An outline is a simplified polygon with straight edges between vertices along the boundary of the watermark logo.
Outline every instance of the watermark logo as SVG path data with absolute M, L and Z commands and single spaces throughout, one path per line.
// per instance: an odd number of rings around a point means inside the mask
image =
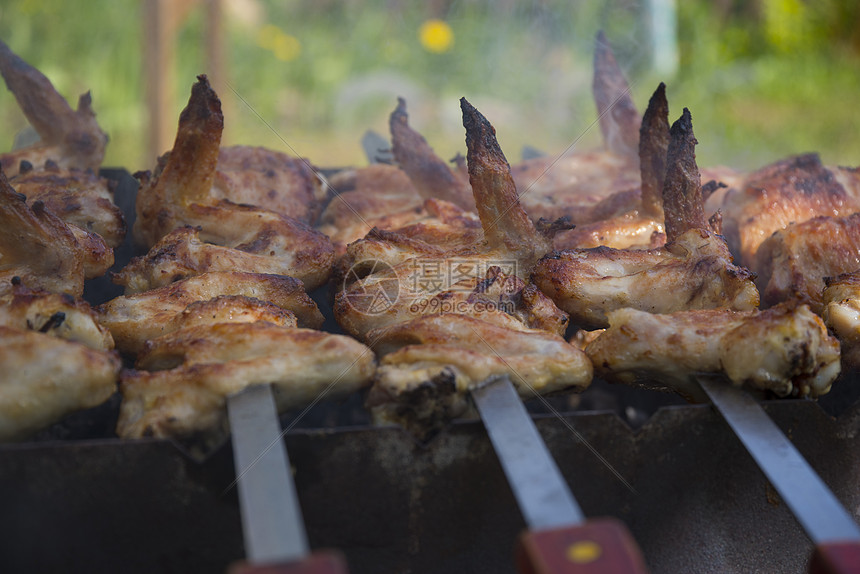
M 348 302 L 354 311 L 366 315 L 379 315 L 387 312 L 396 306 L 402 307 L 404 313 L 419 315 L 452 313 L 461 314 L 478 314 L 496 311 L 512 314 L 516 312 L 516 306 L 510 296 L 517 288 L 511 281 L 522 283 L 516 278 L 517 260 L 495 260 L 450 258 L 446 259 L 418 259 L 398 265 L 397 269 L 382 260 L 366 260 L 355 263 L 344 276 L 343 289 L 347 294 Z
M 488 275 L 488 271 L 495 266 L 506 277 L 514 277 L 517 273 L 517 260 L 494 260 L 458 258 L 448 259 L 417 259 L 412 262 L 409 277 L 412 291 L 426 297 L 432 296 L 444 291 L 472 291 L 475 287 L 474 282 L 484 280 Z
M 400 280 L 394 268 L 386 262 L 374 259 L 361 261 L 352 265 L 344 277 L 343 290 L 349 293 L 349 303 L 357 312 L 368 315 L 378 315 L 384 313 L 396 305 L 401 295 Z

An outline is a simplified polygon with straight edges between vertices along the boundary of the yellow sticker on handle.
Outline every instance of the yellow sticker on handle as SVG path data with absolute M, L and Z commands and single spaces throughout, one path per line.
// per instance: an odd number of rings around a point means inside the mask
M 569 546 L 567 550 L 567 558 L 571 561 L 578 564 L 583 564 L 592 562 L 598 559 L 602 553 L 602 549 L 600 545 L 592 541 L 579 541 Z

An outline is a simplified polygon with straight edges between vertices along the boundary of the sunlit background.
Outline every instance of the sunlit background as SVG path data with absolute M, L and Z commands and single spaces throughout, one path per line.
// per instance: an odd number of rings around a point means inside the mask
M 465 149 L 458 99 L 464 95 L 493 122 L 510 161 L 517 160 L 525 144 L 552 154 L 600 145 L 591 88 L 591 62 L 595 32 L 604 29 L 630 82 L 634 99 L 641 112 L 659 80 L 666 81 L 672 119 L 688 106 L 693 114 L 700 163 L 751 169 L 789 154 L 818 150 L 827 164 L 860 165 L 860 4 L 852 0 L 696 0 L 518 1 L 466 0 L 416 2 L 371 0 L 221 0 L 221 23 L 212 30 L 209 0 L 160 2 L 171 6 L 175 47 L 145 74 L 144 53 L 156 42 L 145 11 L 160 0 L 120 1 L 0 0 L 0 38 L 23 58 L 43 71 L 69 100 L 90 89 L 99 121 L 111 138 L 105 165 L 140 170 L 154 166 L 149 137 L 157 120 L 148 116 L 147 93 L 158 75 L 169 90 L 165 113 L 172 134 L 197 73 L 216 74 L 216 88 L 224 103 L 226 129 L 223 142 L 261 145 L 304 156 L 323 168 L 365 163 L 360 141 L 367 129 L 387 135 L 387 118 L 399 95 L 407 99 L 411 122 L 446 160 Z M 0 149 L 8 149 L 26 122 L 11 94 L 0 89 Z M 213 44 L 224 54 L 218 70 L 209 70 Z

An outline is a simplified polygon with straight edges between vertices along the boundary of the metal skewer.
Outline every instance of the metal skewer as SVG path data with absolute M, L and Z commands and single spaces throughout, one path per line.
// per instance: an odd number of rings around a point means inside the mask
M 517 556 L 518 569 L 524 574 L 646 573 L 646 567 L 638 547 L 624 524 L 616 519 L 608 518 L 587 521 L 507 375 L 491 379 L 470 392 L 479 411 L 491 441 L 528 527 L 520 539 Z
M 248 562 L 232 566 L 229 574 L 343 574 L 347 572 L 345 562 L 339 554 L 328 551 L 311 554 L 285 446 L 281 436 L 281 430 L 271 385 L 255 385 L 229 397 L 227 401 L 231 428 L 243 531 Z
M 697 381 L 788 506 L 816 547 L 809 571 L 814 574 L 860 573 L 860 527 L 808 463 L 757 402 L 746 392 L 729 384 L 719 377 L 700 375 Z

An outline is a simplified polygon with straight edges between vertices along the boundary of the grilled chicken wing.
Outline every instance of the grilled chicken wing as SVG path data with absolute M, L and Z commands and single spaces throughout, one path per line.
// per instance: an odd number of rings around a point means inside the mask
M 422 197 L 428 199 L 440 199 L 450 202 L 467 211 L 475 211 L 475 202 L 468 178 L 459 172 L 453 170 L 435 154 L 423 137 L 409 126 L 405 100 L 398 97 L 398 105 L 390 117 L 389 122 L 392 139 L 392 153 L 399 166 L 409 177 Z
M 74 225 L 88 232 L 97 234 L 102 237 L 109 247 L 116 248 L 122 243 L 126 233 L 126 224 L 121 210 L 114 204 L 113 193 L 108 180 L 95 175 L 91 172 L 74 169 L 61 169 L 54 161 L 48 161 L 42 169 L 36 170 L 29 162 L 22 165 L 17 175 L 9 180 L 17 192 L 25 195 L 29 205 L 41 200 L 46 209 L 67 223 Z
M 87 172 L 74 169 L 61 169 L 50 159 L 42 170 L 34 170 L 28 163 L 23 162 L 21 170 L 10 182 L 18 193 L 25 197 L 28 204 L 33 207 L 37 203 L 44 209 L 63 221 L 75 239 L 85 278 L 102 277 L 114 263 L 113 247 L 118 246 L 125 236 L 125 222 L 121 211 L 113 204 L 106 180 Z
M 282 216 L 252 207 L 238 205 L 226 207 L 222 204 L 211 207 L 194 204 L 188 208 L 198 214 L 197 221 L 207 223 L 196 228 L 186 227 L 175 229 L 156 243 L 145 256 L 136 257 L 124 268 L 113 276 L 113 282 L 125 286 L 127 295 L 164 286 L 174 281 L 213 271 L 238 271 L 288 275 L 300 279 L 309 291 L 325 283 L 331 272 L 333 249 L 325 237 L 297 222 L 285 222 Z
M 596 375 L 610 381 L 670 389 L 693 401 L 706 403 L 707 399 L 693 378 L 696 373 L 723 373 L 734 385 L 770 391 L 779 396 L 819 396 L 827 393 L 840 371 L 839 343 L 827 331 L 823 322 L 805 306 L 780 305 L 763 311 L 738 312 L 725 309 L 693 310 L 657 315 L 629 308 L 612 311 L 608 315 L 609 327 L 585 348 L 594 365 Z
M 772 305 L 782 301 L 790 300 L 807 304 L 815 312 L 820 314 L 823 310 L 822 293 L 825 287 L 825 279 L 860 269 L 860 212 L 846 217 L 835 217 L 819 216 L 801 223 L 793 223 L 775 233 L 761 244 L 756 252 L 755 267 L 759 273 L 757 282 L 762 292 L 762 304 Z
M 109 330 L 99 323 L 95 312 L 84 300 L 67 294 L 50 293 L 42 290 L 28 288 L 19 281 L 13 281 L 11 294 L 0 299 L 0 325 L 25 330 L 31 330 L 80 343 L 92 349 L 108 351 L 114 349 L 114 341 Z
M 300 221 L 264 208 L 241 204 L 213 197 L 212 188 L 216 179 L 220 137 L 223 126 L 219 100 L 203 75 L 193 87 L 189 104 L 181 115 L 174 149 L 160 158 L 154 175 L 140 174 L 141 188 L 137 197 L 137 218 L 133 232 L 138 242 L 152 248 L 147 256 L 137 259 L 115 278 L 131 293 L 162 286 L 172 281 L 210 271 L 227 271 L 262 272 L 289 275 L 302 280 L 309 291 L 327 281 L 334 258 L 333 248 L 327 238 Z
M 116 298 L 98 307 L 99 321 L 112 332 L 120 351 L 138 353 L 146 341 L 176 330 L 190 324 L 206 323 L 266 321 L 277 324 L 317 328 L 323 324 L 323 316 L 305 291 L 301 281 L 284 276 L 234 272 L 209 272 L 145 292 Z
M 663 196 L 667 242 L 664 248 L 638 251 L 621 250 L 603 247 L 555 252 L 540 260 L 532 273 L 532 281 L 561 308 L 570 314 L 573 323 L 586 328 L 607 327 L 607 313 L 620 308 L 631 307 L 656 313 L 664 313 L 687 309 L 701 309 L 727 307 L 737 310 L 751 310 L 758 306 L 759 298 L 752 276 L 747 270 L 734 266 L 727 246 L 721 237 L 708 229 L 704 216 L 699 173 L 695 161 L 695 141 L 689 111 L 685 109 L 681 118 L 672 126 Z
M 35 331 L 16 328 L 2 325 L 0 331 L 0 441 L 20 440 L 49 425 L 69 413 L 101 404 L 115 392 L 121 361 L 116 353 L 92 349 L 78 342 Z
M 290 157 L 283 153 L 261 147 L 241 146 L 232 146 L 219 149 L 216 175 L 210 197 L 215 200 L 224 199 L 236 203 L 260 206 L 310 225 L 315 223 L 327 198 L 327 190 L 309 163 L 303 159 Z
M 46 77 L 12 52 L 7 45 L 0 41 L 0 71 L 9 89 L 15 96 L 24 114 L 42 139 L 33 146 L 0 155 L 0 165 L 18 192 L 26 196 L 31 205 L 39 202 L 47 210 L 68 224 L 80 247 L 78 251 L 83 260 L 84 272 L 87 278 L 102 276 L 113 263 L 112 247 L 119 245 L 125 234 L 125 224 L 121 212 L 114 204 L 106 182 L 93 174 L 101 165 L 108 139 L 98 126 L 93 112 L 89 93 L 80 97 L 77 111 L 73 111 L 63 97 L 58 94 Z
M 0 170 L 0 295 L 9 293 L 12 289 L 12 279 L 18 276 L 25 285 L 54 292 L 64 292 L 79 296 L 83 293 L 85 253 L 68 226 L 46 210 L 42 202 L 35 202 L 32 207 L 27 205 L 25 196 L 14 191 Z
M 378 420 L 400 423 L 419 436 L 425 436 L 466 408 L 465 395 L 470 387 L 495 374 L 510 373 L 525 396 L 568 388 L 583 389 L 591 381 L 591 366 L 581 351 L 566 343 L 558 333 L 563 332 L 567 319 L 549 300 L 521 279 L 535 262 L 550 246 L 550 239 L 535 227 L 520 205 L 508 164 L 496 141 L 494 129 L 478 111 L 463 99 L 462 105 L 467 137 L 469 175 L 482 228 L 462 224 L 422 226 L 418 224 L 394 231 L 377 230 L 349 246 L 344 260 L 353 267 L 344 276 L 344 288 L 335 298 L 335 316 L 344 328 L 362 338 L 384 357 L 367 402 Z
M 122 438 L 189 436 L 198 433 L 210 434 L 226 424 L 226 397 L 252 385 L 272 383 L 280 410 L 307 404 L 321 396 L 337 397 L 351 393 L 368 383 L 375 369 L 374 354 L 365 346 L 351 338 L 305 329 L 284 327 L 262 321 L 251 323 L 228 323 L 186 327 L 148 342 L 137 362 L 138 370 L 123 371 L 121 382 L 123 397 L 117 431 Z
M 725 197 L 722 209 L 724 217 L 724 231 L 732 252 L 738 256 L 740 262 L 758 273 L 755 256 L 759 246 L 775 232 L 786 227 L 793 222 L 800 223 L 818 216 L 846 216 L 860 210 L 860 168 L 825 167 L 817 154 L 807 154 L 785 159 L 765 167 L 749 175 L 741 188 L 730 191 Z
M 334 245 L 338 257 L 345 253 L 347 245 L 362 238 L 373 228 L 392 229 L 429 217 L 422 206 L 423 201 L 407 175 L 397 167 L 384 164 L 375 164 L 360 169 L 344 171 L 334 175 L 328 182 L 336 194 L 320 216 L 317 229 L 329 237 Z
M 480 222 L 473 214 L 475 206 L 467 175 L 449 168 L 433 151 L 422 136 L 410 128 L 404 99 L 400 98 L 389 120 L 392 142 L 392 152 L 400 168 L 381 164 L 337 174 L 330 180 L 332 188 L 338 192 L 321 217 L 318 229 L 331 238 L 339 255 L 344 255 L 348 244 L 360 239 L 373 229 L 386 230 L 442 225 L 445 229 L 444 236 L 449 236 L 452 219 L 468 220 L 468 228 L 480 229 Z
M 525 161 L 512 167 L 511 171 L 524 208 L 533 219 L 553 220 L 566 215 L 576 224 L 595 220 L 592 211 L 595 205 L 615 193 L 639 188 L 638 139 L 640 119 L 632 100 L 627 82 L 604 35 L 601 31 L 595 41 L 593 88 L 605 149 L 582 153 L 564 154 L 560 157 L 543 157 Z
M 73 110 L 45 76 L 20 58 L 4 43 L 0 40 L 0 71 L 8 88 L 14 95 L 27 119 L 39 134 L 41 141 L 31 147 L 0 155 L 0 166 L 9 177 L 16 175 L 22 159 L 33 165 L 43 165 L 49 159 L 63 167 L 97 171 L 102 162 L 108 138 L 101 130 L 96 121 L 91 105 L 91 97 L 88 92 L 80 97 L 77 111 Z
M 607 201 L 603 207 L 611 207 L 610 213 L 598 221 L 577 226 L 573 229 L 557 234 L 552 245 L 558 250 L 604 246 L 623 249 L 639 246 L 655 248 L 661 246 L 665 241 L 662 193 L 666 168 L 666 157 L 669 141 L 668 105 L 665 94 L 665 85 L 661 83 L 651 98 L 647 109 L 642 119 L 638 141 L 641 182 L 641 190 L 638 195 L 639 203 L 635 208 L 620 214 L 613 213 L 619 209 Z M 611 198 L 616 201 L 620 200 L 621 209 L 626 208 L 631 199 L 615 193 Z
M 495 375 L 509 374 L 518 391 L 524 398 L 564 390 L 583 390 L 591 381 L 592 367 L 579 350 L 565 342 L 563 338 L 539 329 L 513 328 L 490 323 L 481 315 L 471 316 L 463 314 L 434 314 L 373 331 L 368 336 L 372 346 L 382 357 L 367 403 L 378 422 L 399 423 L 415 435 L 422 436 L 453 418 L 464 414 L 470 408 L 466 396 L 469 389 Z
M 460 260 L 448 259 L 441 263 L 413 258 L 393 267 L 385 266 L 377 259 L 377 268 L 354 285 L 337 294 L 334 305 L 334 311 L 345 331 L 363 340 L 371 340 L 371 331 L 390 325 L 402 323 L 426 315 L 438 315 L 463 314 L 515 330 L 537 329 L 563 336 L 568 324 L 568 317 L 533 285 L 526 284 L 509 269 L 507 274 L 491 259 L 481 261 L 473 258 Z M 486 268 L 486 275 L 482 278 L 476 265 Z M 452 284 L 450 278 L 466 277 Z M 361 269 L 355 266 L 352 273 L 358 273 Z
M 860 270 L 826 279 L 826 287 L 822 295 L 823 313 L 823 318 L 826 324 L 835 334 L 840 341 L 842 353 L 842 365 L 844 370 L 857 370 L 860 366 Z

